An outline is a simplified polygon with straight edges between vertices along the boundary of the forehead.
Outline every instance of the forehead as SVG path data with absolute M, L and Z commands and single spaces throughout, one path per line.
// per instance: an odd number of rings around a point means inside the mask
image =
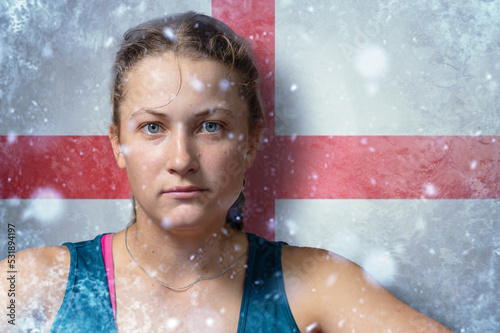
M 147 57 L 141 60 L 131 69 L 126 77 L 127 85 L 138 83 L 146 87 L 177 85 L 181 79 L 194 86 L 200 81 L 206 84 L 210 87 L 214 82 L 234 80 L 234 74 L 230 75 L 230 71 L 227 66 L 218 61 L 209 59 L 196 59 L 179 56 L 175 56 L 172 52 L 160 55 Z
M 169 106 L 165 109 L 174 109 L 178 107 L 194 109 L 213 107 L 223 104 L 235 109 L 248 108 L 241 96 L 238 85 L 234 81 L 236 75 L 232 74 L 227 66 L 218 61 L 206 59 L 195 59 L 183 57 L 177 57 L 170 53 L 158 56 L 150 56 L 143 59 L 133 67 L 125 77 L 125 94 L 123 104 L 126 109 L 149 108 L 156 108 L 162 106 Z
M 247 122 L 249 112 L 248 104 L 240 92 L 240 85 L 233 82 L 233 76 L 227 66 L 217 61 L 206 59 L 194 59 L 182 57 L 175 57 L 172 53 L 159 56 L 150 56 L 140 61 L 125 77 L 125 95 L 119 109 L 121 120 L 130 119 L 136 116 L 142 110 L 152 110 L 163 113 L 171 119 L 176 119 L 182 121 L 207 110 L 218 109 L 227 109 L 243 122 Z

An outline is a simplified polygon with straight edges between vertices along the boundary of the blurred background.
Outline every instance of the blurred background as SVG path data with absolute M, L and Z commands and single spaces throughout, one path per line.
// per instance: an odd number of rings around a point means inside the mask
M 5 0 L 0 3 L 0 220 L 4 229 L 0 236 L 0 259 L 7 257 L 7 223 L 15 224 L 17 249 L 90 239 L 103 232 L 118 232 L 129 223 L 132 209 L 126 175 L 116 167 L 106 135 L 111 117 L 109 94 L 113 58 L 124 31 L 146 20 L 190 9 L 217 17 L 250 41 L 257 55 L 268 127 L 262 151 L 247 177 L 246 230 L 295 245 L 327 248 L 363 266 L 400 299 L 458 332 L 496 332 L 500 331 L 499 293 L 500 265 L 500 147 L 500 1 L 473 0 L 369 1 L 224 0 L 176 1 L 121 1 L 119 5 L 110 0 L 75 2 Z

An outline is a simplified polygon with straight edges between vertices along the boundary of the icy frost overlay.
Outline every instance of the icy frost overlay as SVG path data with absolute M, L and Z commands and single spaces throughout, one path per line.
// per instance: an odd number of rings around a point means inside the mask
M 500 75 L 500 2 L 487 0 L 405 1 L 392 0 L 356 1 L 308 1 L 276 0 L 276 134 L 281 135 L 393 135 L 460 135 L 497 134 L 500 127 L 500 101 L 498 82 Z M 300 202 L 278 200 L 276 206 L 276 236 L 293 244 L 323 247 L 339 253 L 360 264 L 404 301 L 459 332 L 496 332 L 500 330 L 499 298 L 500 237 L 498 200 L 336 200 L 304 200 Z M 57 2 L 49 1 L 7 0 L 0 3 L 0 135 L 7 135 L 8 142 L 14 142 L 17 135 L 106 135 L 110 119 L 109 95 L 111 66 L 117 43 L 126 29 L 147 19 L 187 9 L 210 13 L 210 1 L 122 1 L 118 4 L 109 0 Z M 130 218 L 130 200 L 65 200 L 49 189 L 42 190 L 42 194 L 27 200 L 0 200 L 0 222 L 17 221 L 18 249 L 93 238 L 96 234 L 121 230 Z M 323 212 L 324 220 L 312 220 L 307 211 Z M 0 239 L 0 259 L 6 256 L 6 238 Z M 166 324 L 173 330 L 180 324 L 175 317 Z M 437 192 L 429 183 L 425 190 L 430 198 Z M 478 169 L 478 161 L 470 160 L 470 170 Z M 206 326 L 213 325 L 213 316 L 206 316 Z M 230 82 L 220 82 L 221 89 L 229 86 Z
M 155 18 L 165 14 L 192 10 L 210 14 L 210 1 L 125 1 L 115 2 L 108 0 L 66 2 L 13 0 L 0 2 L 0 107 L 2 114 L 0 118 L 0 135 L 14 134 L 21 135 L 106 135 L 111 118 L 110 113 L 110 101 L 111 69 L 116 48 L 124 32 L 129 28 L 149 19 Z
M 276 12 L 276 133 L 282 135 L 460 135 L 497 134 L 500 127 L 500 65 L 497 58 L 500 53 L 500 6 L 498 1 L 384 1 L 311 1 L 301 2 L 278 0 Z

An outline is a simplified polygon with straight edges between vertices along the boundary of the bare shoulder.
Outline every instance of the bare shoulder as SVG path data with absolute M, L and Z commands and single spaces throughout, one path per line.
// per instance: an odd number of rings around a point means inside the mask
M 33 328 L 39 328 L 43 326 L 48 330 L 62 302 L 66 289 L 70 263 L 70 256 L 68 248 L 64 246 L 52 246 L 50 247 L 31 248 L 19 252 L 0 262 L 1 275 L 7 275 L 0 280 L 1 289 L 11 291 L 0 295 L 1 304 L 13 304 L 15 316 L 15 326 L 4 320 L 0 322 L 0 331 L 11 331 L 14 326 L 20 331 L 28 331 Z
M 452 332 L 437 322 L 415 310 L 400 301 L 358 265 L 341 256 L 325 250 L 305 247 L 284 246 L 282 254 L 282 260 L 284 279 L 286 292 L 293 315 L 301 331 L 320 332 L 350 332 L 354 331 L 359 332 L 387 331 L 398 332 Z

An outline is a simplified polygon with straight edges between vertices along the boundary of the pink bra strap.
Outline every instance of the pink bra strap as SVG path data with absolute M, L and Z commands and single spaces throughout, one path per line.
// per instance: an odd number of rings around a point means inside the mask
M 108 286 L 113 313 L 114 320 L 116 320 L 116 302 L 115 293 L 114 272 L 114 268 L 112 252 L 112 242 L 114 234 L 104 234 L 101 239 L 101 244 L 102 252 L 107 278 Z

